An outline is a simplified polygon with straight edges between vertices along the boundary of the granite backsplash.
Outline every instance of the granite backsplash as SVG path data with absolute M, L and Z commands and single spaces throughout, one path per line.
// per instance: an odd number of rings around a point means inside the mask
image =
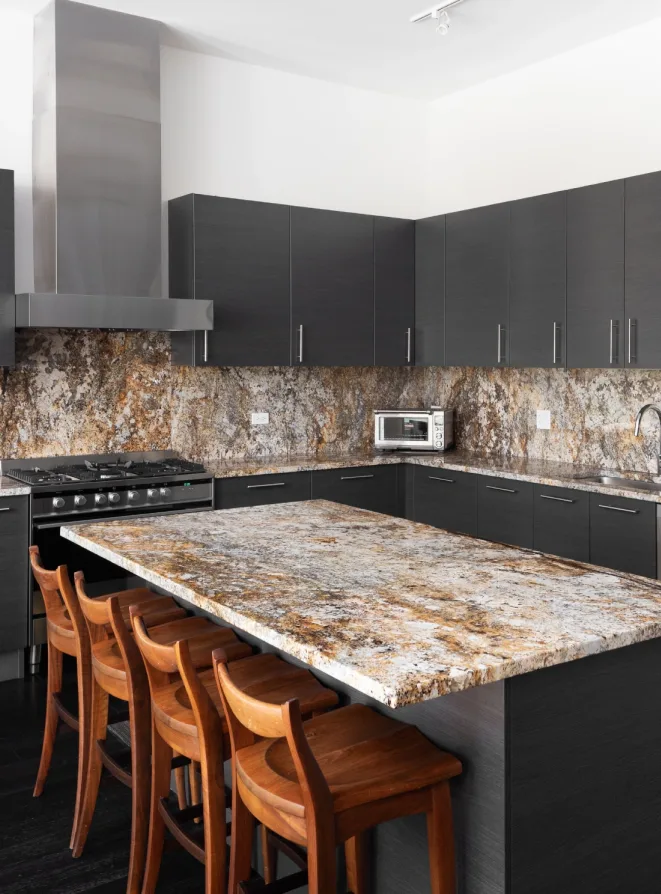
M 168 335 L 160 333 L 135 333 L 26 330 L 19 334 L 17 368 L 3 373 L 0 394 L 0 455 L 5 457 L 36 456 L 164 448 L 171 447 L 194 459 L 234 460 L 269 454 L 347 453 L 371 448 L 373 410 L 382 407 L 421 407 L 436 403 L 457 408 L 457 445 L 474 452 L 502 456 L 524 456 L 655 473 L 659 434 L 655 418 L 647 419 L 640 439 L 633 438 L 633 416 L 642 403 L 661 399 L 661 371 L 434 368 L 247 368 L 193 369 L 170 366 Z M 552 430 L 536 430 L 536 409 L 552 410 Z M 267 410 L 272 417 L 268 426 L 251 426 L 250 413 Z

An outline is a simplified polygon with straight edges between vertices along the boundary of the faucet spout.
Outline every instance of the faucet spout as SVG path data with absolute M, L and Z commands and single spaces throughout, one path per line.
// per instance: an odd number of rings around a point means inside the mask
M 636 417 L 634 428 L 634 436 L 640 436 L 640 429 L 642 420 L 646 413 L 649 411 L 655 412 L 661 425 L 661 408 L 655 404 L 650 403 L 643 406 L 639 411 Z M 657 455 L 657 477 L 661 472 L 661 427 L 660 430 L 660 438 L 659 449 Z

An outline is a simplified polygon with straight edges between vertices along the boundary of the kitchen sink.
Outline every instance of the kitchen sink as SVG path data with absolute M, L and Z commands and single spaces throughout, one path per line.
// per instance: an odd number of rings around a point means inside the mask
M 576 480 L 579 480 L 611 487 L 650 492 L 661 494 L 661 484 L 647 480 L 638 480 L 610 475 L 596 475 L 594 476 L 577 476 Z

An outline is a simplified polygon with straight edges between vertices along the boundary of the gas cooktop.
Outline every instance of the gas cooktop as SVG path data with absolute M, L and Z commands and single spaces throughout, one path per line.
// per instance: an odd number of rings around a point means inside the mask
M 110 459 L 104 458 L 82 458 L 82 462 L 73 461 L 69 463 L 51 459 L 34 461 L 34 466 L 28 461 L 21 461 L 20 465 L 15 466 L 9 461 L 3 464 L 3 474 L 32 486 L 60 485 L 78 482 L 90 483 L 99 482 L 107 482 L 140 478 L 160 478 L 183 475 L 191 475 L 205 472 L 204 465 L 172 456 L 163 458 L 139 457 L 135 459 L 120 457 Z

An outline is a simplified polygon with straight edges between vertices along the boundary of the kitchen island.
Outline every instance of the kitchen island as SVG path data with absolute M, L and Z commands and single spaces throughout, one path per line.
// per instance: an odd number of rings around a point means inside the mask
M 657 843 L 661 814 L 661 714 L 655 703 L 661 677 L 661 587 L 655 582 L 449 533 L 418 524 L 323 501 L 76 525 L 62 529 L 62 535 L 235 629 L 257 643 L 304 663 L 350 699 L 364 701 L 417 726 L 431 739 L 461 757 L 466 771 L 453 790 L 461 894 L 576 894 L 656 891 L 661 873 L 661 854 Z M 428 891 L 424 818 L 417 817 L 383 826 L 374 837 L 374 891 L 382 894 Z

